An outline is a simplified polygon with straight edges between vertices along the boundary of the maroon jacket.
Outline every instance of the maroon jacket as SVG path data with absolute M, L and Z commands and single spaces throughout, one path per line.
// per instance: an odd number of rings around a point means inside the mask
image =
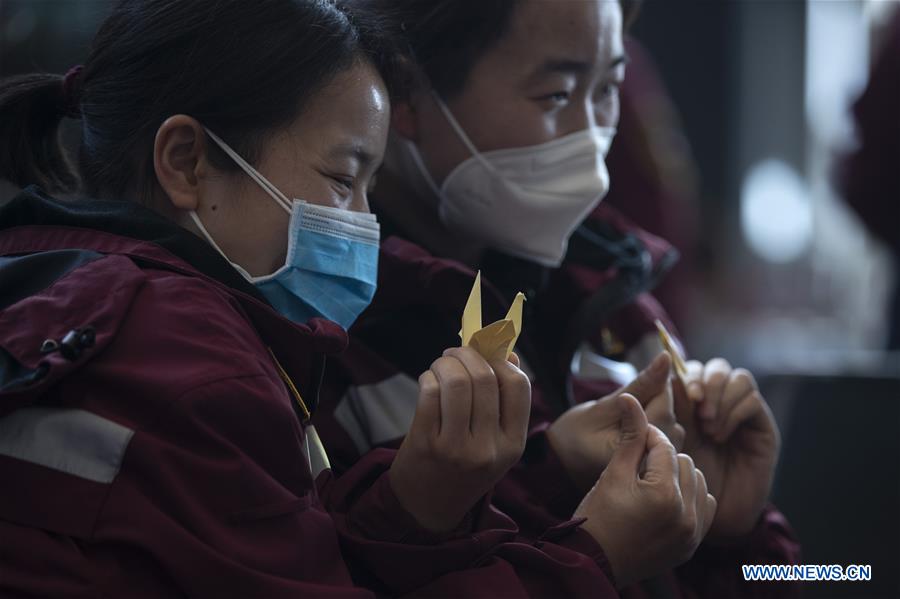
M 533 543 L 552 535 L 564 544 L 580 532 L 571 517 L 581 497 L 548 444 L 544 431 L 567 406 L 611 392 L 624 381 L 616 363 L 629 361 L 642 368 L 659 350 L 653 320 L 659 317 L 672 326 L 658 303 L 647 293 L 672 263 L 674 256 L 667 243 L 634 227 L 611 208 L 602 206 L 595 217 L 574 235 L 564 267 L 550 271 L 498 255 L 487 256 L 482 265 L 484 322 L 503 317 L 516 290 L 526 290 L 524 331 L 516 349 L 533 381 L 531 432 L 523 458 L 495 488 L 490 500 L 495 508 L 517 523 L 519 543 Z M 353 468 L 379 448 L 399 446 L 415 411 L 417 393 L 416 378 L 445 348 L 457 345 L 461 314 L 475 275 L 461 264 L 434 256 L 396 234 L 383 241 L 379 270 L 379 288 L 374 301 L 352 329 L 349 349 L 330 363 L 322 393 L 324 406 L 314 418 L 337 474 Z M 792 587 L 742 583 L 740 563 L 797 563 L 798 546 L 782 515 L 770 508 L 743 545 L 726 551 L 701 548 L 696 557 L 677 572 L 626 591 L 626 596 L 723 597 L 787 596 L 796 592 Z M 603 550 L 583 531 L 577 542 L 584 553 L 604 564 Z M 597 369 L 574 372 L 575 354 L 586 352 L 601 363 Z M 492 586 L 481 592 L 475 584 L 463 587 L 468 595 L 492 596 Z M 569 585 L 582 596 L 603 596 L 594 588 Z M 561 574 L 574 580 L 585 574 L 572 570 Z M 399 234 L 388 221 L 382 229 Z
M 468 515 L 460 531 L 436 538 L 419 529 L 393 496 L 386 476 L 394 451 L 374 451 L 335 478 L 327 469 L 314 481 L 304 451 L 306 441 L 299 402 L 316 413 L 324 358 L 346 346 L 346 335 L 333 323 L 315 319 L 306 326 L 293 325 L 274 312 L 234 270 L 202 241 L 137 205 L 105 202 L 57 203 L 30 188 L 0 212 L 0 481 L 0 595 L 262 597 L 403 595 L 615 595 L 603 557 L 575 522 L 552 529 L 538 542 L 518 542 L 516 525 L 485 500 Z M 299 391 L 299 401 L 280 375 L 275 358 Z
M 0 390 L 0 479 L 7 481 L 0 496 L 0 595 L 69 596 L 285 596 L 290 595 L 371 596 L 354 586 L 342 559 L 333 522 L 322 506 L 301 449 L 305 437 L 291 397 L 269 353 L 270 347 L 306 400 L 315 398 L 325 355 L 343 349 L 347 339 L 338 326 L 321 320 L 295 327 L 248 292 L 233 288 L 198 270 L 196 265 L 211 264 L 210 273 L 227 273 L 224 262 L 177 228 L 134 206 L 113 203 L 55 204 L 29 189 L 3 210 L 0 237 L 0 351 L 5 362 Z M 123 230 L 141 228 L 193 256 L 194 266 L 157 243 L 112 233 L 117 222 Z

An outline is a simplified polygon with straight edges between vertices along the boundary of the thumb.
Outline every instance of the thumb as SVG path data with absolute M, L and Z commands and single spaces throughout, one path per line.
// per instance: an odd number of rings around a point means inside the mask
M 440 384 L 432 371 L 428 370 L 419 377 L 419 397 L 409 432 L 410 436 L 416 434 L 427 436 L 439 434 L 441 418 L 440 397 Z
M 645 369 L 641 371 L 635 379 L 620 391 L 634 395 L 642 405 L 646 405 L 651 399 L 664 391 L 669 376 L 671 364 L 671 356 L 666 352 L 661 352 Z
M 629 475 L 637 473 L 645 454 L 648 429 L 648 423 L 646 415 L 640 404 L 632 395 L 625 393 L 618 396 L 616 400 L 621 413 L 620 428 L 620 441 L 617 448 L 610 461 L 608 468 L 626 470 Z
M 663 433 L 655 427 L 651 426 L 647 436 L 647 448 L 646 469 L 643 475 L 643 479 L 649 482 L 660 482 L 667 479 L 676 481 L 679 473 L 677 456 L 675 448 Z

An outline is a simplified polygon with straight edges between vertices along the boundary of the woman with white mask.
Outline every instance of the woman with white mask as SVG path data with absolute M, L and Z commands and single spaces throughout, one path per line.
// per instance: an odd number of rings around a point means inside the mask
M 649 293 L 677 257 L 665 242 L 637 229 L 601 203 L 611 184 L 604 160 L 618 125 L 618 89 L 627 66 L 622 32 L 635 13 L 635 2 L 551 2 L 536 0 L 463 3 L 447 0 L 355 0 L 351 4 L 396 31 L 408 49 L 411 91 L 393 107 L 391 138 L 372 203 L 383 230 L 378 294 L 351 331 L 351 347 L 325 382 L 336 409 L 323 414 L 320 428 L 344 468 L 378 447 L 411 444 L 407 435 L 417 405 L 414 377 L 438 349 L 459 341 L 459 315 L 477 271 L 481 271 L 485 313 L 499 318 L 517 291 L 526 292 L 524 328 L 516 349 L 532 382 L 532 410 L 525 456 L 492 490 L 491 503 L 511 518 L 528 539 L 544 538 L 553 527 L 581 527 L 593 539 L 582 551 L 607 560 L 617 586 L 628 594 L 634 584 L 673 595 L 728 596 L 754 593 L 740 578 L 740 563 L 793 563 L 798 557 L 796 542 L 780 513 L 766 506 L 779 447 L 778 429 L 750 374 L 719 359 L 689 363 L 679 378 L 670 379 L 670 358 L 660 352 L 655 320 L 674 327 Z M 678 510 L 690 516 L 690 524 L 661 520 L 660 511 L 636 499 L 635 472 L 622 471 L 627 439 L 633 440 L 634 404 L 623 388 L 637 398 L 645 424 L 639 456 L 652 457 L 665 443 L 677 467 L 670 475 L 686 502 Z M 674 529 L 692 530 L 689 549 L 668 542 Z M 456 533 L 471 532 L 471 522 L 462 521 Z M 716 546 L 723 543 L 732 547 L 725 556 Z M 652 532 L 637 524 L 657 522 Z

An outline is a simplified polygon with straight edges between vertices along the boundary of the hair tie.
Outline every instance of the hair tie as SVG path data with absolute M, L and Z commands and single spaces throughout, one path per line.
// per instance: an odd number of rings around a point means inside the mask
M 78 65 L 69 69 L 63 77 L 62 86 L 64 106 L 64 112 L 66 116 L 74 118 L 81 118 L 80 104 L 81 98 L 81 74 L 83 70 L 83 65 Z

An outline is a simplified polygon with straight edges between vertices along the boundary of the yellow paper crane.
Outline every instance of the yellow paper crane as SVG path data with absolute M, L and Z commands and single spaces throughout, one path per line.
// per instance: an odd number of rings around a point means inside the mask
M 688 373 L 686 365 L 683 357 L 666 328 L 660 320 L 656 318 L 655 323 L 661 344 L 666 352 L 670 354 L 676 374 L 683 384 Z
M 460 333 L 462 345 L 473 348 L 488 361 L 507 360 L 522 330 L 522 313 L 525 296 L 520 292 L 516 295 L 505 318 L 482 328 L 482 311 L 480 270 L 476 278 L 465 307 L 462 318 L 462 327 Z

